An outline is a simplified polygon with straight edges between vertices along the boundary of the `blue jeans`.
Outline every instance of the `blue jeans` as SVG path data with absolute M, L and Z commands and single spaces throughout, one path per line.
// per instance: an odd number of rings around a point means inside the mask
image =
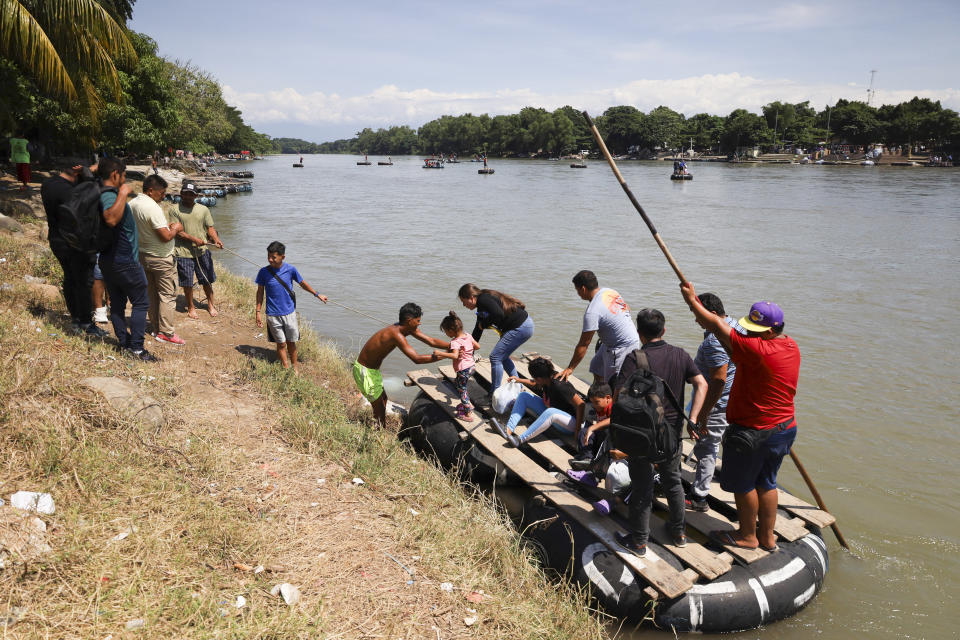
M 510 376 L 516 376 L 517 372 L 516 368 L 509 356 L 533 335 L 535 325 L 529 315 L 526 321 L 519 327 L 503 334 L 490 353 L 491 369 L 491 393 L 501 385 L 504 371 Z
M 573 434 L 576 426 L 574 417 L 568 413 L 556 408 L 547 408 L 541 397 L 524 391 L 517 397 L 507 423 L 507 430 L 512 432 L 529 407 L 539 414 L 537 418 L 519 437 L 520 442 L 526 442 L 538 435 L 552 426 L 563 433 L 568 434 Z
M 105 262 L 100 264 L 110 301 L 110 318 L 120 347 L 138 351 L 144 349 L 144 336 L 146 328 L 146 320 L 149 304 L 146 276 L 140 262 L 118 263 L 109 263 Z M 128 333 L 125 317 L 125 309 L 128 299 L 132 307 Z

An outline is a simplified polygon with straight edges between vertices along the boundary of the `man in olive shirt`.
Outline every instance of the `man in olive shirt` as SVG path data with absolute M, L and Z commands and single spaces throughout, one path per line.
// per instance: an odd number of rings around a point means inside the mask
M 184 290 L 188 316 L 194 319 L 198 317 L 194 304 L 193 291 L 195 274 L 198 282 L 202 285 L 207 298 L 207 309 L 211 316 L 217 316 L 212 285 L 216 280 L 211 254 L 205 245 L 210 240 L 220 248 L 224 247 L 216 232 L 212 216 L 206 206 L 195 203 L 197 193 L 195 185 L 185 181 L 181 189 L 181 200 L 180 204 L 170 208 L 171 219 L 181 222 L 183 229 L 177 233 L 174 252 L 180 285 Z
M 166 194 L 167 183 L 160 175 L 153 174 L 146 177 L 143 183 L 143 192 L 130 202 L 130 208 L 137 226 L 138 236 L 139 258 L 147 279 L 149 304 L 147 325 L 157 341 L 181 346 L 185 342 L 174 332 L 173 319 L 176 294 L 176 269 L 173 254 L 176 234 L 184 229 L 180 222 L 169 223 L 159 203 Z

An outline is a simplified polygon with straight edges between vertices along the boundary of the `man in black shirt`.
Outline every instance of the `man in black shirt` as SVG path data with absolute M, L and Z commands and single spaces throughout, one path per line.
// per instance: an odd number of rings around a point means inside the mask
M 46 180 L 41 187 L 41 197 L 48 223 L 48 240 L 52 251 L 61 265 L 64 274 L 63 285 L 63 294 L 73 323 L 71 328 L 74 333 L 82 333 L 101 338 L 108 334 L 92 322 L 93 307 L 91 291 L 96 254 L 89 254 L 72 249 L 60 235 L 59 228 L 58 212 L 60 205 L 69 201 L 74 187 L 83 169 L 83 165 L 79 161 L 68 160 L 63 162 L 57 174 Z
M 629 504 L 630 533 L 623 535 L 617 533 L 617 541 L 638 555 L 644 555 L 649 534 L 649 521 L 653 498 L 654 466 L 659 471 L 660 481 L 667 498 L 670 515 L 668 527 L 674 546 L 685 547 L 684 517 L 685 513 L 684 493 L 680 473 L 680 451 L 667 462 L 655 465 L 645 459 L 631 458 L 629 462 L 632 493 Z M 684 383 L 689 382 L 693 387 L 691 415 L 698 415 L 707 389 L 707 383 L 689 355 L 682 349 L 664 342 L 665 318 L 657 309 L 642 309 L 637 316 L 637 325 L 643 352 L 646 356 L 651 371 L 662 379 L 672 392 L 682 410 L 684 402 Z M 636 352 L 627 356 L 616 379 L 614 397 L 637 368 Z M 680 416 L 670 400 L 666 397 L 663 404 L 665 419 L 668 425 L 675 425 Z

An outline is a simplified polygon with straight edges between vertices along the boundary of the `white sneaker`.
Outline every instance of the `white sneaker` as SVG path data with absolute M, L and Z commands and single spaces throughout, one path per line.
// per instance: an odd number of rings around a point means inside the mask
M 108 323 L 107 311 L 107 307 L 99 307 L 95 310 L 93 318 L 94 322 L 99 323 Z

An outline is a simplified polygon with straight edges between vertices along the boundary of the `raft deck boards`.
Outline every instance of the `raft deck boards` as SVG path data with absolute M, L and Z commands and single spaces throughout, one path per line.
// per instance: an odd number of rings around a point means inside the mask
M 615 523 L 593 512 L 590 505 L 565 487 L 549 473 L 531 461 L 521 451 L 506 447 L 503 439 L 487 421 L 478 420 L 466 427 L 476 440 L 490 451 L 529 486 L 538 491 L 589 530 L 625 563 L 650 584 L 659 593 L 668 598 L 678 597 L 693 587 L 693 581 L 660 558 L 651 550 L 642 558 L 623 550 L 615 540 L 614 533 L 622 530 Z M 455 407 L 458 401 L 452 391 L 426 369 L 407 372 L 408 377 L 429 397 L 455 419 Z
M 805 522 L 820 528 L 824 528 L 836 522 L 836 518 L 831 514 L 822 510 L 795 496 L 778 488 L 779 506 Z M 809 533 L 809 530 L 798 536 L 799 532 L 798 528 L 784 523 L 791 522 L 778 515 L 778 524 L 783 531 L 782 537 L 790 542 Z M 589 388 L 589 384 L 571 375 L 569 380 L 576 390 L 586 396 Z M 711 495 L 715 496 L 720 500 L 734 506 L 733 495 L 725 492 L 720 495 L 714 493 L 713 488 L 719 489 L 719 483 L 713 483 L 711 487 Z M 525 352 L 522 357 L 528 362 L 537 357 L 551 358 L 535 352 Z M 683 455 L 688 455 L 694 445 L 686 439 L 683 443 Z M 722 462 L 718 458 L 717 471 L 722 466 Z M 781 532 L 775 527 L 776 533 Z
M 722 560 L 713 552 L 692 540 L 683 548 L 674 546 L 665 523 L 653 518 L 651 525 L 650 538 L 668 550 L 698 574 L 709 580 L 716 578 L 730 570 L 731 564 Z M 569 454 L 552 440 L 537 437 L 526 444 L 548 461 L 562 473 L 568 468 Z M 489 360 L 476 363 L 474 374 L 489 381 L 490 371 Z M 450 380 L 454 380 L 455 374 L 452 366 L 440 366 L 441 373 Z M 487 402 L 475 402 L 476 408 L 488 411 L 492 410 Z
M 737 524 L 730 520 L 724 515 L 709 507 L 707 512 L 685 511 L 685 523 L 708 537 L 713 530 L 733 530 L 737 529 Z M 763 549 L 748 549 L 732 545 L 723 545 L 725 550 L 735 557 L 746 563 L 751 563 L 768 555 Z M 791 528 L 788 524 L 783 526 L 789 534 L 783 538 L 792 541 L 809 533 L 801 524 L 799 533 L 796 527 Z M 575 389 L 588 388 L 585 382 L 571 375 L 568 380 L 573 384 Z M 662 507 L 669 510 L 668 502 L 665 497 L 654 496 L 654 500 Z M 684 477 L 684 465 L 681 463 L 681 477 L 692 482 L 692 475 L 688 471 L 688 476 Z M 525 372 L 526 362 L 517 362 L 518 373 Z M 712 483 L 710 492 L 713 496 L 716 491 L 720 491 L 719 483 Z M 540 355 L 535 353 L 526 353 L 523 358 L 530 360 Z

